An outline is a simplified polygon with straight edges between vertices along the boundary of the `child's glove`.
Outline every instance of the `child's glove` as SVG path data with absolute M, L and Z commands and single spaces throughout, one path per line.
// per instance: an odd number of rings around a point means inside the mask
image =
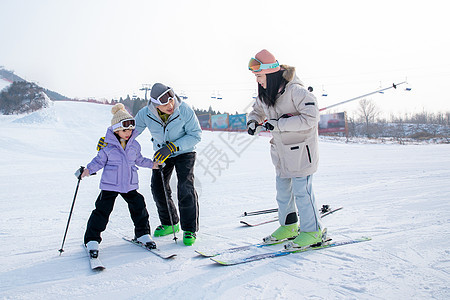
M 97 147 L 97 151 L 100 151 L 102 148 L 106 147 L 108 143 L 105 142 L 105 137 L 101 137 L 98 142 Z
M 153 159 L 154 162 L 162 164 L 171 154 L 177 151 L 178 151 L 178 147 L 174 144 L 171 142 L 166 142 L 166 145 L 161 148 L 157 151 L 155 153 Z

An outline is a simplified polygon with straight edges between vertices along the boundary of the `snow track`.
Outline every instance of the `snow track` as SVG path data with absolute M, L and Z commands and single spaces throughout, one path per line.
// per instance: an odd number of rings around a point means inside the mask
M 170 237 L 155 238 L 156 243 L 178 253 L 174 260 L 163 260 L 123 241 L 120 236 L 133 236 L 133 228 L 126 203 L 118 196 L 100 247 L 100 256 L 107 269 L 101 273 L 93 273 L 81 246 L 85 227 L 98 193 L 99 175 L 82 179 L 63 253 L 58 255 L 76 183 L 75 170 L 95 157 L 97 140 L 104 134 L 111 119 L 110 106 L 75 102 L 56 102 L 49 110 L 19 121 L 27 116 L 0 116 L 2 131 L 0 138 L 0 259 L 0 299 L 86 299 L 87 295 L 92 298 L 131 299 L 293 299 L 450 299 L 450 239 L 450 145 L 405 145 L 344 144 L 320 141 L 320 167 L 313 180 L 318 205 L 345 206 L 343 210 L 324 219 L 329 235 L 336 240 L 362 236 L 373 237 L 371 242 L 259 261 L 224 268 L 194 254 L 197 248 L 227 248 L 256 243 L 279 226 L 275 223 L 250 228 L 239 225 L 239 215 L 244 211 L 276 208 L 274 174 L 269 153 L 269 139 L 265 137 L 251 137 L 243 133 L 205 132 L 197 150 L 199 160 L 209 167 L 196 166 L 196 178 L 199 183 L 200 229 L 196 245 L 185 247 L 180 239 L 176 245 Z M 149 185 L 151 173 L 148 169 L 140 168 L 140 191 L 146 199 L 152 230 L 159 224 Z M 220 171 L 208 159 L 205 151 L 213 147 L 221 150 L 222 162 Z M 148 132 L 138 138 L 145 156 L 151 157 L 153 152 Z

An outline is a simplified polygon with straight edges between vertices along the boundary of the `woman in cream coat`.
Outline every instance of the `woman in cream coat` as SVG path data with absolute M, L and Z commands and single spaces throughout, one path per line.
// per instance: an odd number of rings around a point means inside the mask
M 320 218 L 312 188 L 312 175 L 316 172 L 318 165 L 318 133 L 319 111 L 318 104 L 315 96 L 306 89 L 296 75 L 294 67 L 279 64 L 268 50 L 261 50 L 250 60 L 249 69 L 255 74 L 258 85 L 258 96 L 249 115 L 247 126 L 249 135 L 253 135 L 264 128 L 270 130 L 272 134 L 271 145 L 271 157 L 276 170 L 276 183 L 279 220 L 281 226 L 269 236 L 264 238 L 264 242 L 269 243 L 295 238 L 287 247 L 301 247 L 321 243 L 325 234 Z M 301 219 L 298 225 L 298 215 Z

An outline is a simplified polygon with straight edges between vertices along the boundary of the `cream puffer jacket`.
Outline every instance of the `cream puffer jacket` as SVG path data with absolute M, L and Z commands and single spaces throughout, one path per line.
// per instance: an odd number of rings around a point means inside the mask
M 304 88 L 303 84 L 298 78 L 295 73 L 295 68 L 290 66 L 282 65 L 282 69 L 284 69 L 283 77 L 288 81 L 284 91 L 276 101 L 275 106 L 272 107 L 266 106 L 258 97 L 253 105 L 253 109 L 249 114 L 249 120 L 254 120 L 259 123 L 272 119 L 278 120 L 277 126 L 271 131 L 272 135 L 272 139 L 270 140 L 272 161 L 276 168 L 277 175 L 283 178 L 304 177 L 312 174 L 317 171 L 319 157 L 318 148 L 318 123 L 320 118 L 318 104 L 314 95 Z M 284 115 L 289 115 L 289 117 L 280 118 Z

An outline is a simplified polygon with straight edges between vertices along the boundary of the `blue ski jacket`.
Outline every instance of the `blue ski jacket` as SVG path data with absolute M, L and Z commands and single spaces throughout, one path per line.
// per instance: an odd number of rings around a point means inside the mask
M 166 144 L 166 142 L 173 142 L 178 148 L 178 150 L 170 156 L 174 157 L 184 153 L 192 152 L 195 148 L 196 144 L 201 141 L 201 135 L 202 131 L 198 120 L 192 108 L 191 108 L 176 95 L 174 106 L 174 112 L 170 116 L 166 123 L 160 118 L 155 106 L 149 101 L 148 105 L 140 110 L 135 117 L 136 123 L 136 127 L 135 129 L 140 135 L 147 127 L 151 134 L 154 152 L 158 150 Z

